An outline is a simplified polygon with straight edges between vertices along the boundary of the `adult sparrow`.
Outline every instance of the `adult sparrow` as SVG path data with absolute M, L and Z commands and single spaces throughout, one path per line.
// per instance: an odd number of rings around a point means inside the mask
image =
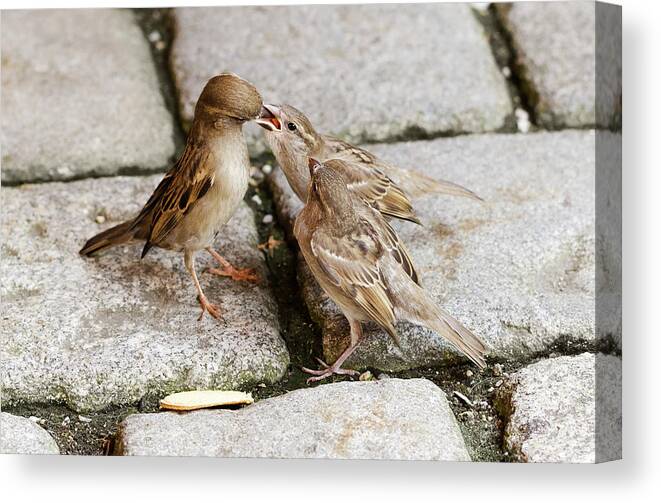
M 356 193 L 365 201 L 387 216 L 420 223 L 413 209 L 409 198 L 429 193 L 451 194 L 481 200 L 474 192 L 451 182 L 433 179 L 417 172 L 400 168 L 384 162 L 368 151 L 336 138 L 318 133 L 304 114 L 290 105 L 277 105 L 269 104 L 263 106 L 260 116 L 256 122 L 266 130 L 265 136 L 290 185 L 301 201 L 305 201 L 309 177 L 307 162 L 309 156 L 324 162 L 329 159 L 343 159 L 346 164 L 342 166 L 343 174 L 351 191 Z
M 314 376 L 307 381 L 317 381 L 335 374 L 356 374 L 356 371 L 343 369 L 341 365 L 356 348 L 362 337 L 361 322 L 371 320 L 380 325 L 400 345 L 394 323 L 398 320 L 404 320 L 424 326 L 440 334 L 481 368 L 485 366 L 484 356 L 486 348 L 483 342 L 443 309 L 435 304 L 418 282 L 406 249 L 386 220 L 377 210 L 367 205 L 347 188 L 347 182 L 340 171 L 334 169 L 338 161 L 332 160 L 322 163 L 310 158 L 309 163 L 310 182 L 306 204 L 296 218 L 294 233 L 307 264 L 320 285 L 339 307 L 349 322 L 351 331 L 351 344 L 331 366 L 321 362 L 324 368 L 320 370 L 302 369 Z
M 247 269 L 236 269 L 211 247 L 217 232 L 231 217 L 244 197 L 248 186 L 250 166 L 247 148 L 242 129 L 244 123 L 257 117 L 263 104 L 260 95 L 252 84 L 234 74 L 226 73 L 211 78 L 205 86 L 197 102 L 193 121 L 183 153 L 173 167 L 168 171 L 138 215 L 133 219 L 106 230 L 89 239 L 80 251 L 81 255 L 88 256 L 110 247 L 134 241 L 145 241 L 142 257 L 154 246 L 183 253 L 185 266 L 192 277 L 202 310 L 200 320 L 206 311 L 215 318 L 221 317 L 219 308 L 208 301 L 201 287 L 195 269 L 194 258 L 196 251 L 206 249 L 219 264 L 219 268 L 208 271 L 237 280 L 257 280 L 255 273 Z

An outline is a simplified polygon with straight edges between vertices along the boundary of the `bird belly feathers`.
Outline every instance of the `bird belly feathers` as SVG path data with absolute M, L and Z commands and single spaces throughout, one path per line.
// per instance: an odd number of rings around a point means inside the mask
M 247 150 L 227 149 L 216 163 L 214 183 L 205 196 L 201 198 L 198 202 L 186 216 L 176 230 L 179 239 L 175 238 L 175 242 L 182 243 L 182 249 L 195 251 L 211 246 L 217 233 L 229 220 L 235 212 L 243 199 L 248 186 L 250 167 Z

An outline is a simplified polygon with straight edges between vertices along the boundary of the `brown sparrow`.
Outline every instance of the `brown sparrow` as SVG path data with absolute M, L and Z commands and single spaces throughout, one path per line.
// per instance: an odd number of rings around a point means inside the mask
M 351 344 L 331 366 L 321 362 L 324 368 L 320 370 L 302 369 L 315 376 L 307 381 L 317 381 L 335 374 L 358 374 L 340 367 L 356 348 L 362 337 L 361 322 L 371 320 L 381 325 L 399 346 L 398 336 L 394 324 L 398 320 L 404 320 L 424 326 L 440 334 L 481 368 L 485 366 L 484 356 L 486 348 L 483 342 L 443 309 L 435 304 L 419 284 L 406 249 L 383 216 L 375 209 L 369 206 L 349 190 L 342 173 L 334 169 L 339 161 L 331 160 L 322 164 L 313 159 L 309 159 L 310 182 L 306 204 L 296 218 L 294 233 L 307 264 L 320 285 L 339 307 L 349 322 L 351 329 Z
M 305 202 L 309 177 L 307 158 L 312 157 L 323 162 L 329 159 L 340 159 L 345 161 L 342 174 L 347 181 L 349 189 L 357 194 L 365 201 L 376 208 L 384 215 L 420 223 L 413 209 L 409 197 L 414 197 L 428 193 L 439 193 L 463 196 L 481 200 L 478 196 L 471 191 L 451 182 L 433 179 L 417 172 L 392 166 L 365 150 L 333 137 L 317 133 L 306 116 L 291 105 L 263 105 L 261 114 L 256 122 L 266 130 L 265 136 L 291 187 L 301 200 Z
M 184 253 L 185 266 L 192 277 L 202 309 L 200 320 L 206 311 L 215 318 L 221 317 L 219 308 L 208 301 L 201 288 L 195 269 L 194 254 L 205 248 L 221 266 L 210 272 L 237 280 L 257 280 L 254 271 L 236 269 L 211 247 L 217 232 L 231 217 L 244 197 L 248 186 L 250 166 L 247 148 L 242 129 L 243 123 L 256 118 L 262 105 L 260 94 L 252 84 L 232 73 L 217 75 L 207 82 L 196 105 L 194 118 L 183 153 L 175 164 L 166 174 L 139 214 L 133 219 L 106 230 L 88 240 L 79 254 L 88 256 L 109 247 L 137 240 L 145 241 L 142 257 L 154 246 Z

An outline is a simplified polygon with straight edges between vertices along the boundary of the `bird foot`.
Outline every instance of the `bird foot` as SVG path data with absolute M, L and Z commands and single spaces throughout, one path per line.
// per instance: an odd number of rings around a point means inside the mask
M 203 296 L 198 296 L 198 300 L 200 304 L 201 308 L 201 312 L 199 318 L 198 316 L 198 321 L 202 320 L 202 319 L 206 310 L 214 319 L 222 320 L 221 312 L 218 306 L 209 302 L 206 297 L 207 296 L 201 295 Z
M 230 277 L 232 280 L 239 281 L 246 281 L 254 283 L 259 283 L 259 277 L 254 269 L 247 268 L 243 269 L 237 269 L 230 265 L 223 265 L 222 268 L 209 268 L 205 271 L 220 276 Z
M 324 369 L 315 370 L 302 367 L 302 370 L 306 373 L 310 374 L 314 377 L 307 378 L 306 382 L 308 384 L 315 382 L 320 381 L 333 375 L 359 375 L 360 372 L 350 369 L 345 369 L 335 364 L 330 366 L 320 359 L 318 357 L 317 360 Z

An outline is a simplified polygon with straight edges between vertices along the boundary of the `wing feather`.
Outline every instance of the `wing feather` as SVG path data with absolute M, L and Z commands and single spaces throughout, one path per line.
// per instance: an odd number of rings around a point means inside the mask
M 365 228 L 366 222 L 362 221 L 355 232 L 340 238 L 331 235 L 320 229 L 313 234 L 310 245 L 313 253 L 322 267 L 336 286 L 342 290 L 344 294 L 354 299 L 363 310 L 374 320 L 390 332 L 394 332 L 395 313 L 393 305 L 388 295 L 386 284 L 379 268 L 379 260 L 386 250 L 375 240 L 371 231 Z
M 384 177 L 388 179 L 392 185 L 384 195 L 374 197 L 375 205 L 381 205 L 378 210 L 389 216 L 406 219 L 409 214 L 415 216 L 410 199 L 432 193 L 452 195 L 483 201 L 479 196 L 472 191 L 458 184 L 445 180 L 440 180 L 432 178 L 414 170 L 400 168 L 383 162 L 371 153 L 334 137 L 324 136 L 324 142 L 328 151 L 327 156 L 341 159 L 351 164 L 352 169 L 357 177 L 370 178 L 375 175 L 379 178 Z M 363 197 L 370 199 L 369 191 L 373 190 L 378 193 L 379 189 L 371 188 L 368 180 L 364 186 L 358 186 L 354 189 L 360 192 Z
M 146 254 L 152 246 L 163 242 L 184 217 L 207 192 L 213 186 L 215 179 L 215 171 L 209 161 L 211 154 L 207 148 L 189 141 L 178 161 L 162 180 L 135 221 L 134 226 L 142 222 L 147 222 L 147 239 L 142 255 Z
M 420 223 L 413 209 L 410 199 L 398 185 L 381 169 L 375 156 L 366 150 L 351 145 L 341 140 L 327 137 L 325 143 L 328 150 L 326 157 L 330 158 L 325 162 L 343 174 L 351 191 L 358 194 L 361 198 L 387 216 L 411 221 L 416 223 Z

